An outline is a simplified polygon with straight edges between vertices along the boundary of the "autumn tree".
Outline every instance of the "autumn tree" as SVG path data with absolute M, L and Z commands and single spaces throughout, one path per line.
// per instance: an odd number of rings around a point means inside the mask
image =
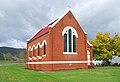
M 110 33 L 107 32 L 105 33 L 98 32 L 96 36 L 96 39 L 94 40 L 89 41 L 93 44 L 93 51 L 94 59 L 100 59 L 107 60 L 112 58 L 112 55 L 120 55 L 120 36 L 116 33 L 114 37 L 112 38 L 110 37 Z
M 114 55 L 120 56 L 120 38 L 119 34 L 115 33 L 115 35 L 112 39 L 111 37 L 110 44 L 110 48 L 112 51 Z
M 19 57 L 21 62 L 24 62 L 24 58 L 25 56 L 24 52 L 20 52 Z
M 5 53 L 5 59 L 9 61 L 13 59 L 11 58 L 13 57 L 11 53 L 7 53 L 6 55 Z

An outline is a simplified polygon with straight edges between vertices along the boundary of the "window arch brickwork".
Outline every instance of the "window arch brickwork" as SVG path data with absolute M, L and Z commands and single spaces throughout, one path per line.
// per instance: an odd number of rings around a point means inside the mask
M 76 53 L 76 40 L 78 37 L 78 35 L 76 31 L 73 27 L 69 26 L 68 26 L 64 28 L 62 32 L 62 36 L 64 36 L 64 53 Z

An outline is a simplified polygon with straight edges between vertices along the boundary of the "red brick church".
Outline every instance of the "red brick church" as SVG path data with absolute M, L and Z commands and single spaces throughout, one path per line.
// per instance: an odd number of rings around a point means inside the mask
M 92 46 L 88 41 L 87 37 L 87 33 L 83 31 L 83 30 L 79 24 L 71 11 L 72 10 L 68 10 L 63 16 L 57 19 L 48 25 L 46 27 L 42 28 L 30 38 L 27 42 L 27 46 L 26 65 L 28 69 L 38 70 L 47 71 L 62 70 L 79 69 L 86 69 L 94 66 L 93 65 L 92 61 L 93 59 L 92 50 Z

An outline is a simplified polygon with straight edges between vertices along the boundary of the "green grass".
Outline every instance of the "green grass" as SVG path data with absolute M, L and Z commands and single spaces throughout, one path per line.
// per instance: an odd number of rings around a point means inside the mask
M 97 67 L 94 69 L 85 69 L 75 70 L 63 71 L 47 72 L 37 71 L 25 69 L 25 64 L 23 63 L 18 63 L 0 62 L 0 82 L 120 82 L 120 67 L 107 66 L 105 67 Z

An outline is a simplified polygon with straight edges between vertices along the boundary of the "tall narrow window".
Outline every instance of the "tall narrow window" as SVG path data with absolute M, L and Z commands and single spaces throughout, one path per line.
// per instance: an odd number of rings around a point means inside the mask
M 77 36 L 73 35 L 73 52 L 76 52 L 76 37 Z
M 32 53 L 34 57 L 34 46 L 33 48 L 33 52 Z
M 62 32 L 62 36 L 64 36 L 64 52 L 62 53 L 67 54 L 76 54 L 76 43 L 78 36 L 77 32 L 76 31 L 73 27 L 69 26 L 68 26 L 64 28 Z
M 64 37 L 64 52 L 67 52 L 67 34 L 65 32 Z
M 44 41 L 44 55 L 46 55 L 46 45 Z
M 38 56 L 40 56 L 40 46 L 38 44 Z
M 72 41 L 71 43 L 72 39 L 71 34 L 71 30 L 70 28 L 68 32 L 69 40 L 69 52 L 72 52 Z

